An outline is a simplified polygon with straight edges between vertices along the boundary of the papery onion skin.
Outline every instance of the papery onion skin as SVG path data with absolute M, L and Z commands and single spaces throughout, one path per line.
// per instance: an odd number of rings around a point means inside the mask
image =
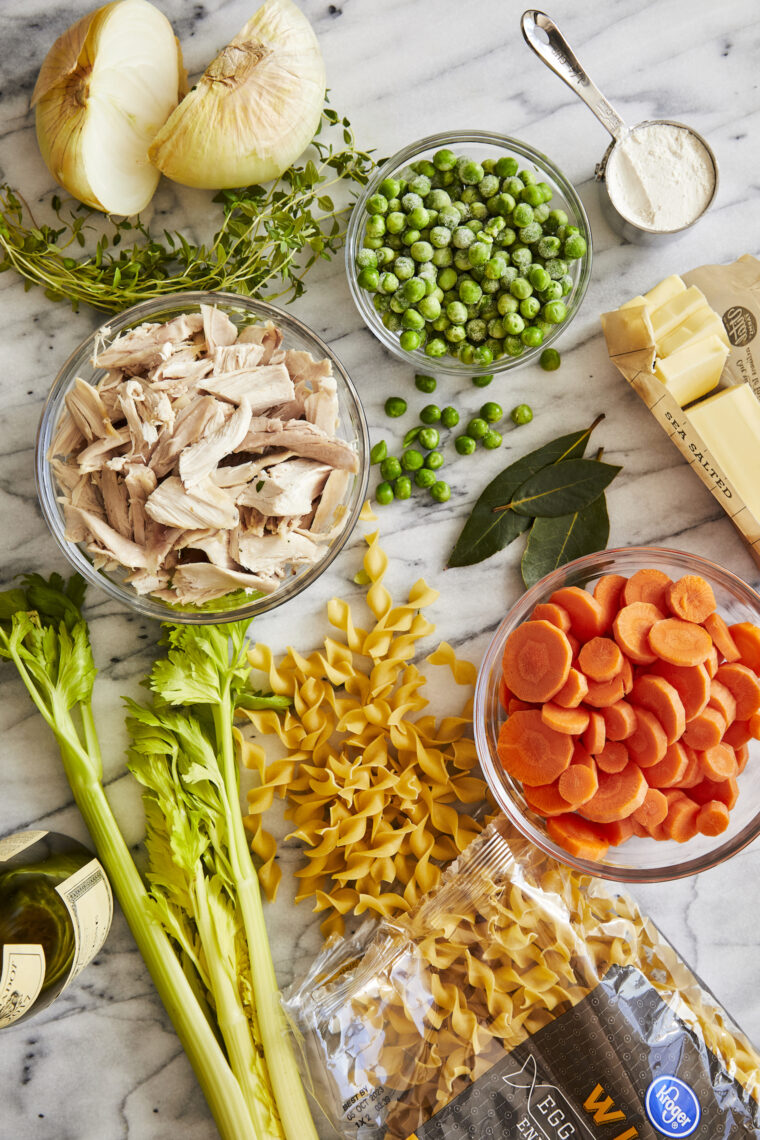
M 183 185 L 208 189 L 231 188 L 274 180 L 302 154 L 318 129 L 324 99 L 326 76 L 318 42 L 309 22 L 292 0 L 268 0 L 212 63 L 157 134 L 149 150 L 150 159 L 169 178 Z
M 147 158 L 147 145 L 186 89 L 186 79 L 179 45 L 165 16 L 146 0 L 116 0 L 81 18 L 55 41 L 42 65 L 30 104 L 35 108 L 37 137 L 43 159 L 58 184 L 79 200 L 103 212 L 130 215 L 143 210 L 154 194 L 159 178 Z M 140 125 L 149 136 L 139 146 L 134 136 L 140 133 L 134 124 L 139 117 L 126 98 L 115 102 L 111 94 L 99 95 L 99 53 L 106 35 L 118 40 L 118 28 L 127 21 L 146 21 L 146 36 L 151 36 L 157 54 L 162 55 L 159 90 L 153 101 L 155 122 Z M 105 194 L 92 183 L 112 154 L 115 168 L 123 157 L 120 149 L 123 139 L 117 130 L 103 131 L 102 148 L 94 146 L 87 136 L 98 97 L 112 118 L 121 119 L 125 132 L 131 134 L 129 150 L 141 152 L 134 156 L 133 170 L 126 169 L 123 177 L 114 177 Z M 148 54 L 137 62 L 145 69 Z M 91 155 L 99 150 L 94 166 Z

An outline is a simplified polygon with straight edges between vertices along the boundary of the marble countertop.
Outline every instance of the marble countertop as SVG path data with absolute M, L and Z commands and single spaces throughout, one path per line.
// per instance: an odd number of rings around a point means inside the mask
M 671 274 L 708 261 L 726 261 L 760 246 L 757 170 L 760 124 L 757 73 L 760 25 L 753 0 L 658 0 L 657 4 L 626 0 L 600 5 L 554 0 L 552 12 L 597 83 L 629 122 L 665 116 L 685 120 L 706 135 L 722 168 L 719 197 L 706 220 L 679 241 L 649 250 L 620 242 L 602 219 L 592 173 L 608 142 L 604 129 L 527 48 L 519 31 L 521 4 L 463 0 L 302 1 L 324 50 L 332 104 L 351 118 L 360 143 L 386 155 L 420 135 L 456 128 L 489 129 L 520 137 L 553 158 L 577 187 L 590 216 L 595 246 L 592 280 L 581 312 L 561 342 L 563 366 L 556 374 L 521 368 L 487 390 L 507 408 L 527 400 L 534 409 L 533 423 L 505 434 L 504 450 L 448 460 L 451 501 L 439 506 L 417 497 L 381 512 L 381 540 L 391 559 L 388 582 L 399 596 L 421 573 L 442 593 L 430 616 L 462 655 L 478 663 L 495 626 L 521 591 L 517 545 L 468 571 L 441 572 L 446 556 L 478 491 L 510 459 L 606 411 L 596 440 L 623 470 L 610 491 L 611 545 L 665 544 L 713 558 L 757 586 L 760 574 L 728 519 L 607 360 L 597 315 Z M 101 954 L 54 1006 L 29 1022 L 3 1031 L 0 1052 L 0 1140 L 210 1140 L 216 1133 L 211 1117 L 120 913 Z M 1 580 L 31 569 L 66 571 L 36 504 L 33 470 L 34 435 L 42 404 L 57 369 L 99 317 L 51 303 L 7 272 L 0 279 L 4 337 L 0 383 L 0 527 L 4 535 Z M 696 878 L 635 889 L 635 896 L 747 1032 L 760 1042 L 759 910 L 751 895 L 760 879 L 760 848 L 756 843 L 725 865 Z M 49 194 L 52 184 L 38 154 L 28 103 L 38 67 L 56 35 L 89 7 L 28 0 L 22 5 L 0 4 L 0 176 L 22 190 L 32 206 Z M 0 732 L 2 736 L 0 834 L 38 825 L 86 838 L 52 742 L 16 676 L 0 668 Z M 135 691 L 152 658 L 157 627 L 124 612 L 93 590 L 87 611 L 100 673 L 95 708 L 106 753 L 108 791 L 128 842 L 137 847 L 143 834 L 136 785 L 124 774 L 121 696 Z M 318 268 L 294 311 L 332 345 L 354 378 L 363 399 L 374 440 L 389 432 L 382 405 L 388 393 L 412 391 L 410 370 L 384 352 L 364 326 L 351 303 L 340 258 Z M 311 650 L 325 636 L 324 603 L 335 593 L 352 598 L 362 546 L 361 527 L 333 566 L 305 595 L 256 621 L 255 636 L 281 650 L 289 643 Z M 190 73 L 197 73 L 250 16 L 253 5 L 240 0 L 159 0 L 180 38 Z M 280 983 L 303 970 L 321 942 L 314 915 L 293 905 L 289 877 L 266 913 Z M 204 198 L 166 186 L 155 201 L 169 224 L 180 227 Z M 444 381 L 438 390 L 472 414 L 484 397 L 467 382 Z M 282 854 L 286 871 L 298 861 L 291 845 Z

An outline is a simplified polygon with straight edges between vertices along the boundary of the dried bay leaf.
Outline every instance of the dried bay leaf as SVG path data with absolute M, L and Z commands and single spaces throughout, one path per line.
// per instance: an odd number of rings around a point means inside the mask
M 606 548 L 609 537 L 610 526 L 605 495 L 603 494 L 582 510 L 561 516 L 536 518 L 531 528 L 521 562 L 521 573 L 526 587 L 532 586 L 547 574 L 577 558 Z
M 600 496 L 622 468 L 594 460 L 573 458 L 562 463 L 545 467 L 531 475 L 515 492 L 511 501 L 498 509 L 508 511 L 531 518 L 544 517 L 555 517 L 582 510 Z

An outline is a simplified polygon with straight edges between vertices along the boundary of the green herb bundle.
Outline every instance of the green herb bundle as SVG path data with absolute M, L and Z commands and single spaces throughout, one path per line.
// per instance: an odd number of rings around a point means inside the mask
M 601 462 L 601 454 L 595 459 L 584 459 L 584 453 L 591 433 L 604 416 L 599 416 L 587 429 L 557 438 L 509 465 L 485 489 L 477 501 L 449 557 L 448 566 L 453 567 L 475 564 L 499 551 L 525 532 L 530 532 L 521 562 L 521 571 L 525 585 L 530 586 L 554 569 L 582 555 L 605 548 L 609 537 L 609 522 L 604 491 L 621 468 Z
M 235 706 L 281 708 L 284 700 L 250 690 L 244 652 L 247 623 L 166 629 L 167 656 L 155 665 L 149 681 L 155 695 L 152 707 L 130 703 L 131 767 L 145 788 L 151 892 L 146 889 L 115 819 L 103 786 L 103 768 L 91 702 L 96 671 L 87 626 L 81 613 L 85 585 L 81 579 L 27 575 L 23 587 L 0 593 L 0 655 L 14 664 L 33 701 L 57 739 L 68 782 L 141 953 L 201 1085 L 223 1140 L 316 1140 L 316 1134 L 285 1029 L 254 870 L 243 827 L 232 726 Z
M 50 300 L 70 302 L 75 312 L 82 302 L 102 311 L 118 312 L 142 300 L 190 290 L 226 290 L 248 295 L 301 296 L 306 272 L 320 258 L 328 259 L 340 248 L 344 235 L 344 218 L 350 207 L 338 207 L 331 196 L 339 183 L 365 185 L 375 164 L 370 154 L 357 149 L 349 121 L 326 107 L 313 145 L 317 158 L 290 167 L 273 184 L 221 191 L 212 200 L 221 206 L 221 225 L 208 244 L 195 244 L 179 231 L 152 231 L 138 218 L 106 219 L 107 231 L 102 232 L 103 214 L 53 195 L 52 207 L 61 225 L 37 224 L 21 195 L 7 184 L 0 186 L 0 271 L 14 269 L 30 285 L 41 286 Z M 90 236 L 99 233 L 93 254 L 80 255 Z M 326 136 L 338 131 L 341 142 L 336 145 Z

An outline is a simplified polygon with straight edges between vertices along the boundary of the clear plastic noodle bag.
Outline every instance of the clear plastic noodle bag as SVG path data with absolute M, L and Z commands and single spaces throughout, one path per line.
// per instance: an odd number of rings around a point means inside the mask
M 703 1140 L 760 1137 L 760 1057 L 717 1002 L 628 895 L 613 886 L 556 864 L 498 819 L 449 867 L 437 891 L 404 918 L 362 927 L 353 939 L 332 938 L 303 980 L 289 991 L 285 1007 L 301 1039 L 313 1091 L 339 1135 L 347 1140 L 628 1140 L 689 1136 Z

